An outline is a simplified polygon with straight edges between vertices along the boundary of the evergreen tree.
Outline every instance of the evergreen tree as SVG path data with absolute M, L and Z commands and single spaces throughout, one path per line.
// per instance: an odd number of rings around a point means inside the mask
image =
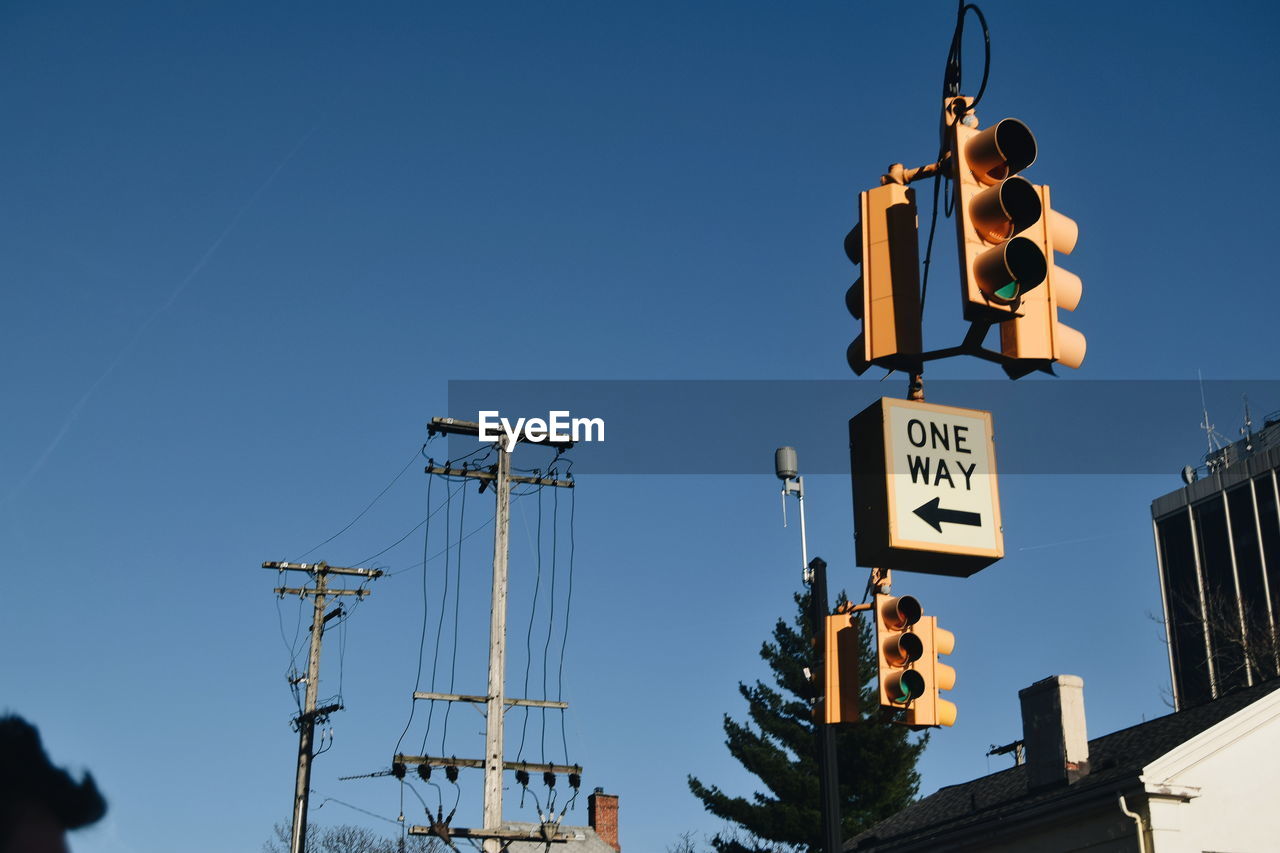
M 772 670 L 777 689 L 758 680 L 754 685 L 739 684 L 740 693 L 747 700 L 750 722 L 742 723 L 725 714 L 726 745 L 735 759 L 760 780 L 769 793 L 756 793 L 750 798 L 732 797 L 690 775 L 687 784 L 708 811 L 739 826 L 750 838 L 737 831 L 711 840 L 718 853 L 761 853 L 778 850 L 780 845 L 815 851 L 822 849 L 820 785 L 812 704 L 816 691 L 804 674 L 805 667 L 817 672 L 817 655 L 810 623 L 810 595 L 808 591 L 794 597 L 800 613 L 793 627 L 780 618 L 773 629 L 773 642 L 764 642 L 760 654 Z M 919 779 L 915 766 L 928 738 L 912 738 L 907 728 L 894 724 L 880 710 L 874 682 L 877 670 L 873 630 L 870 619 L 855 618 L 860 644 L 861 721 L 836 728 L 843 838 L 848 838 L 908 805 L 917 794 Z

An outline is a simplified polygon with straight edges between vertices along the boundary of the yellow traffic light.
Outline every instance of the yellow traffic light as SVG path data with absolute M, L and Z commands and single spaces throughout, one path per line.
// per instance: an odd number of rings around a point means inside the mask
M 847 360 L 852 370 L 860 376 L 873 364 L 891 368 L 899 367 L 921 352 L 921 316 L 917 227 L 918 223 L 914 191 L 900 184 L 888 184 L 860 193 L 860 223 L 845 239 L 845 250 L 850 260 L 862 266 L 862 275 L 846 293 L 846 306 L 854 317 L 863 321 L 863 331 L 847 349 Z
M 860 683 L 858 661 L 859 652 L 857 630 L 849 613 L 826 615 L 825 632 L 825 644 L 822 667 L 824 679 L 822 722 L 829 724 L 857 722 L 860 709 Z
M 922 641 L 923 652 L 917 666 L 922 675 L 925 685 L 921 696 L 911 704 L 904 719 L 905 724 L 917 726 L 953 726 L 957 717 L 957 705 L 939 696 L 939 691 L 953 689 L 956 681 L 956 672 L 954 668 L 938 660 L 938 656 L 951 654 L 956 643 L 953 632 L 937 627 L 937 617 L 927 616 L 921 618 L 915 629 Z
M 1079 303 L 1082 293 L 1082 283 L 1079 277 L 1054 264 L 1054 253 L 1070 254 L 1078 241 L 1078 225 L 1051 207 L 1049 186 L 1038 187 L 1043 213 L 1040 220 L 1024 234 L 1039 245 L 1049 265 L 1045 285 L 1023 296 L 1018 311 L 1021 316 L 1001 323 L 1001 350 L 1005 356 L 1019 360 L 1018 364 L 1006 366 L 1006 371 L 1015 378 L 1035 370 L 1050 372 L 1054 362 L 1076 369 L 1082 364 L 1086 350 L 1086 339 L 1080 332 L 1059 322 L 1058 310 L 1073 311 Z
M 880 706 L 904 709 L 922 695 L 927 687 L 922 673 L 913 667 L 924 655 L 923 639 L 913 630 L 922 613 L 918 600 L 911 596 L 896 597 L 884 594 L 876 594 L 874 606 L 876 633 Z
M 956 118 L 955 105 L 968 109 L 969 99 L 950 99 L 947 114 L 951 117 L 950 146 L 956 190 L 957 243 L 965 320 L 1002 321 L 1014 315 L 1021 297 L 1045 281 L 1047 260 L 1038 243 L 1020 233 L 1041 219 L 1041 198 L 1033 184 L 1016 174 L 1032 164 L 1037 154 L 1036 139 L 1027 126 L 1017 119 L 1008 118 L 980 131 L 972 113 Z

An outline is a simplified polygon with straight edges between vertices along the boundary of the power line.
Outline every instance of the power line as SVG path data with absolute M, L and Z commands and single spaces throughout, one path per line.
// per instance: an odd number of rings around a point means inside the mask
M 415 450 L 409 460 L 392 479 L 367 506 L 358 513 L 349 523 L 332 535 L 297 558 L 297 561 L 301 561 L 315 551 L 342 535 L 361 519 L 392 487 L 409 468 L 425 449 L 425 442 L 420 448 Z

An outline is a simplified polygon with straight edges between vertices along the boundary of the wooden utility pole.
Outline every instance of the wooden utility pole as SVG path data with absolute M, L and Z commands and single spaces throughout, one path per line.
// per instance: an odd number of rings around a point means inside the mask
M 315 727 L 318 720 L 326 719 L 330 713 L 343 709 L 339 703 L 317 708 L 318 686 L 322 636 L 325 623 L 341 614 L 339 609 L 326 614 L 324 610 L 328 596 L 354 595 L 360 598 L 370 593 L 365 589 L 329 589 L 327 581 L 329 575 L 349 575 L 372 579 L 382 576 L 382 571 L 357 568 L 333 567 L 323 562 L 311 564 L 280 562 L 264 562 L 261 567 L 280 571 L 305 571 L 315 579 L 315 586 L 297 588 L 279 587 L 274 590 L 278 595 L 293 594 L 301 596 L 313 596 L 313 617 L 306 682 L 305 705 L 295 720 L 299 734 L 299 743 L 290 846 L 290 853 L 305 853 L 305 842 Z
M 502 785 L 504 750 L 506 623 L 509 545 L 511 449 L 500 442 L 496 475 L 496 506 L 491 601 L 490 653 L 488 667 L 488 699 L 486 707 L 486 734 L 483 812 L 484 829 L 498 828 L 502 819 Z M 496 841 L 485 840 L 486 851 L 497 851 Z
M 504 709 L 510 705 L 565 709 L 568 703 L 507 698 L 505 692 L 506 627 L 511 483 L 573 488 L 574 482 L 550 477 L 511 476 L 511 458 L 516 442 L 503 439 L 497 443 L 498 461 L 492 469 L 451 468 L 429 464 L 425 473 L 467 477 L 480 480 L 482 491 L 491 481 L 495 486 L 496 500 L 487 696 L 483 697 L 457 694 L 414 692 L 414 699 L 484 703 L 486 707 L 485 754 L 483 760 L 422 756 L 395 755 L 394 761 L 403 764 L 425 764 L 431 766 L 482 766 L 484 770 L 483 829 L 468 829 L 434 825 L 409 827 L 409 834 L 436 835 L 483 839 L 485 853 L 497 853 L 513 840 L 566 841 L 570 838 L 557 832 L 554 827 L 544 827 L 537 835 L 502 829 L 503 775 L 505 769 L 581 774 L 581 766 L 505 762 L 504 757 Z M 433 418 L 428 428 L 430 434 L 458 434 L 480 437 L 479 424 L 450 418 Z M 547 441 L 542 443 L 560 449 L 571 448 L 573 441 Z

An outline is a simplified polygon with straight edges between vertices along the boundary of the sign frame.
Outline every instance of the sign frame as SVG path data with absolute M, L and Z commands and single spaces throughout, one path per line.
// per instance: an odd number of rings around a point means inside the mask
M 1005 556 L 991 412 L 883 397 L 849 420 L 849 428 L 855 531 L 856 561 L 859 566 L 966 578 Z M 907 473 L 896 460 L 890 426 L 895 413 L 905 410 L 933 416 L 951 416 L 979 421 L 983 435 L 970 435 L 966 440 L 982 444 L 988 468 L 982 474 L 991 503 L 982 498 L 978 513 L 953 507 L 941 508 L 936 498 L 913 510 L 897 506 L 901 501 L 895 490 L 895 477 Z M 945 537 L 940 542 L 904 534 L 904 518 L 912 512 Z M 974 518 L 980 523 L 989 520 L 991 532 L 984 541 L 954 541 L 961 536 L 944 533 L 975 525 Z

